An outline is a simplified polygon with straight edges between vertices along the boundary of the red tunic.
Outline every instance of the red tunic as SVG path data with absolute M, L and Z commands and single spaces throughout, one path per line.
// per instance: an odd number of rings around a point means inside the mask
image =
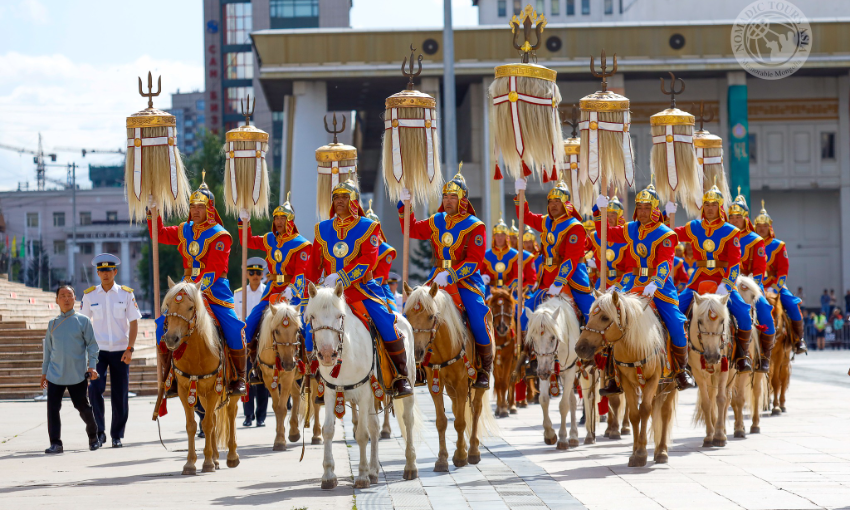
M 215 279 L 227 276 L 228 264 L 232 241 L 226 230 L 220 235 L 216 235 L 207 241 L 207 251 L 197 259 L 200 264 L 200 274 L 193 278 L 196 283 L 202 279 L 205 273 L 215 272 Z M 177 226 L 164 226 L 161 216 L 158 216 L 158 243 L 168 245 L 175 245 L 183 258 L 183 266 L 185 270 L 192 271 L 192 259 L 187 250 L 186 242 L 182 235 L 185 222 Z M 192 225 L 193 232 L 196 238 L 211 225 L 205 223 L 202 228 Z M 147 222 L 149 232 L 152 236 L 152 221 L 149 214 Z
M 266 295 L 280 294 L 297 276 L 306 272 L 311 251 L 311 246 L 309 242 L 298 250 L 284 254 L 283 277 L 290 276 L 284 283 L 277 284 L 276 262 L 273 257 L 274 247 L 268 246 L 265 235 L 253 235 L 250 222 L 247 233 L 249 249 L 263 250 L 266 254 L 265 259 L 270 274 L 269 283 L 270 288 Z M 298 236 L 297 231 L 288 236 L 277 236 L 277 240 L 280 245 Z M 238 223 L 240 244 L 241 240 L 242 223 L 240 219 Z
M 370 241 L 370 237 L 375 234 L 374 227 L 369 227 L 362 236 L 362 241 L 357 248 L 357 252 L 347 257 L 348 262 L 342 270 L 350 274 L 357 266 L 362 264 L 370 270 L 361 272 L 357 277 L 351 278 L 351 285 L 344 290 L 346 302 L 351 303 L 373 298 L 360 287 L 360 283 L 371 281 L 372 277 L 372 270 L 377 262 L 378 246 Z M 323 274 L 328 275 L 333 272 L 332 260 L 324 256 L 322 244 L 315 240 L 312 244 L 306 275 L 307 280 L 316 284 Z M 350 229 L 361 219 L 356 216 L 352 216 L 343 221 L 336 217 L 327 221 L 333 221 L 334 228 L 337 232 L 340 239 L 346 238 Z M 321 223 L 316 225 L 316 237 L 319 238 L 319 228 Z
M 558 255 L 561 263 L 568 260 L 572 261 L 572 269 L 569 274 L 564 277 L 565 280 L 572 280 L 573 274 L 580 263 L 584 261 L 584 251 L 586 243 L 586 231 L 580 221 L 576 221 L 573 225 L 569 226 L 561 237 L 563 239 L 554 250 Z M 560 265 L 547 266 L 541 263 L 541 272 L 538 276 L 540 280 L 539 288 L 543 289 L 551 286 L 559 276 Z M 525 202 L 524 221 L 533 229 L 539 232 L 543 232 L 548 215 L 536 214 L 531 212 L 527 202 Z M 553 220 L 553 227 L 562 221 L 567 221 L 572 217 L 569 213 Z M 576 242 L 567 242 L 575 235 Z M 517 204 L 515 207 L 517 215 L 519 215 L 519 208 Z M 582 290 L 589 293 L 590 289 L 582 289 Z
M 765 287 L 772 286 L 779 284 L 780 287 L 784 286 L 789 270 L 789 261 L 786 248 L 785 243 L 781 241 L 777 241 L 780 245 L 770 252 L 770 258 L 766 262 L 766 271 L 763 283 Z M 776 241 L 774 238 L 764 239 L 765 247 Z
M 713 282 L 719 285 L 724 281 L 734 289 L 736 274 L 734 278 L 730 280 L 730 275 L 733 269 L 739 266 L 741 255 L 740 245 L 737 239 L 738 229 L 733 227 L 734 235 L 731 237 L 735 242 L 722 242 L 713 253 L 714 260 L 727 263 L 725 268 L 717 267 L 713 269 L 705 267 L 695 267 L 695 276 L 687 287 L 698 292 L 700 284 L 705 281 Z M 698 262 L 709 260 L 702 246 L 695 243 L 689 234 L 689 223 L 701 221 L 705 230 L 709 228 L 713 231 L 727 223 L 721 217 L 712 221 L 704 220 L 693 220 L 684 226 L 674 228 L 674 230 L 680 242 L 690 243 L 693 248 L 694 260 Z
M 537 273 L 534 267 L 534 262 L 533 257 L 529 257 L 525 262 L 523 270 L 523 287 L 533 286 L 537 278 Z M 517 255 L 507 263 L 508 270 L 504 272 L 505 274 L 504 285 L 512 285 L 517 279 L 517 267 L 519 262 Z M 490 286 L 496 286 L 498 277 L 493 267 L 492 268 L 486 258 L 479 268 L 481 275 L 487 275 L 490 279 Z M 491 249 L 499 259 L 511 248 L 507 246 L 502 249 L 494 247 Z

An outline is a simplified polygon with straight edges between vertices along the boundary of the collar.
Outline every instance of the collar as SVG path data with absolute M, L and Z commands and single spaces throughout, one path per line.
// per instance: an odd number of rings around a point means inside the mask
M 337 216 L 333 217 L 333 227 L 338 233 L 339 239 L 344 239 L 349 229 L 358 222 L 360 217 L 356 215 L 352 215 L 347 218 L 342 219 Z
M 764 239 L 765 246 L 770 245 L 768 244 L 772 243 L 775 238 L 775 237 L 771 235 L 770 237 Z
M 63 317 L 66 318 L 72 316 L 76 314 L 76 310 L 72 308 L 72 309 L 67 312 L 61 313 L 60 313 L 59 317 Z
M 276 241 L 280 244 L 281 244 L 290 240 L 294 238 L 297 234 L 298 233 L 294 231 L 288 234 L 282 234 L 278 233 L 275 235 Z
M 466 212 L 460 212 L 454 215 L 445 214 L 446 226 L 447 229 L 451 229 L 457 224 L 465 219 L 470 215 Z
M 702 224 L 707 236 L 711 236 L 713 232 L 722 226 L 727 222 L 721 217 L 717 218 L 713 220 L 702 219 Z
M 660 221 L 656 220 L 651 221 L 645 225 L 636 219 L 639 225 L 638 233 L 640 238 L 644 238 L 648 234 L 656 229 L 661 224 Z
M 497 257 L 501 258 L 501 256 L 505 254 L 511 249 L 509 246 L 506 246 L 502 248 L 492 247 L 493 252 Z
M 112 288 L 108 291 L 104 289 L 102 284 L 98 285 L 96 289 L 97 291 L 107 293 L 111 292 L 115 290 L 120 287 L 117 283 L 113 282 L 113 284 Z

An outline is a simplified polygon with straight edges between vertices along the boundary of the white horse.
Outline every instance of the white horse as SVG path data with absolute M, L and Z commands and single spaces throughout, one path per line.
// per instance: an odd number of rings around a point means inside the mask
M 577 402 L 573 389 L 574 382 L 576 378 L 578 357 L 575 352 L 575 346 L 580 334 L 579 324 L 574 310 L 573 302 L 568 296 L 560 295 L 543 302 L 534 312 L 526 308 L 528 319 L 528 330 L 524 342 L 533 349 L 537 357 L 537 370 L 540 386 L 539 402 L 543 413 L 544 442 L 549 445 L 557 443 L 557 449 L 564 450 L 579 445 L 576 417 Z M 585 444 L 595 444 L 596 403 L 598 399 L 596 394 L 598 375 L 594 369 L 589 378 L 580 377 L 584 405 L 586 410 L 586 435 Z M 562 393 L 559 408 L 561 419 L 559 432 L 556 437 L 549 414 L 550 395 Z M 566 431 L 566 421 L 568 408 L 570 413 L 570 433 L 568 442 Z M 560 389 L 555 389 L 551 386 L 553 374 Z
M 367 488 L 378 481 L 378 469 L 379 422 L 375 407 L 375 399 L 370 383 L 370 376 L 375 372 L 373 342 L 369 332 L 359 319 L 354 317 L 344 298 L 342 285 L 338 282 L 334 289 L 318 289 L 310 282 L 308 289 L 310 299 L 304 313 L 305 321 L 311 325 L 315 352 L 319 361 L 318 373 L 324 382 L 325 418 L 322 432 L 325 448 L 321 489 L 333 489 L 338 483 L 334 470 L 335 466 L 332 451 L 336 412 L 344 412 L 346 402 L 350 403 L 353 415 L 358 417 L 358 424 L 355 428 L 355 437 L 360 448 L 359 474 L 355 479 L 355 488 Z M 405 398 L 394 400 L 393 404 L 402 434 L 406 442 L 404 479 L 409 480 L 417 478 L 416 455 L 413 443 L 420 423 L 414 419 L 416 405 L 415 394 Z M 413 332 L 408 322 L 398 314 L 397 328 L 404 338 L 407 357 L 407 372 L 412 386 L 415 373 L 412 342 Z M 338 360 L 342 361 L 338 377 L 332 377 L 331 373 Z M 344 394 L 344 401 L 340 403 L 337 397 L 337 388 Z M 367 458 L 366 445 L 371 440 L 371 456 Z

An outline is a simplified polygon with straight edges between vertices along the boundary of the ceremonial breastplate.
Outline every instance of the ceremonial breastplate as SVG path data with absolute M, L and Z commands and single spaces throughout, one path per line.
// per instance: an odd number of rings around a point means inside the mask
M 549 216 L 546 217 L 542 234 L 542 241 L 543 247 L 541 255 L 543 256 L 542 265 L 549 267 L 564 261 L 557 260 L 558 254 L 558 248 L 569 228 L 580 223 L 574 217 L 566 215 L 554 220 Z
M 499 287 L 503 286 L 506 278 L 516 260 L 518 253 L 516 249 L 511 248 L 499 255 L 495 251 L 495 249 L 487 250 L 484 259 L 490 270 L 495 276 L 496 282 L 491 282 Z
M 594 232 L 593 239 L 597 252 L 597 256 L 601 262 L 604 258 L 607 268 L 609 280 L 617 277 L 617 267 L 624 261 L 624 257 L 627 251 L 626 249 L 627 245 L 626 243 L 618 243 L 608 242 L 608 248 L 602 253 L 600 249 L 601 243 L 597 232 Z
M 221 225 L 216 224 L 203 230 L 196 238 L 193 228 L 194 222 L 183 222 L 181 232 L 181 242 L 180 251 L 184 258 L 186 265 L 191 266 L 191 274 L 192 278 L 198 277 L 205 268 L 205 264 L 204 259 L 209 249 L 214 249 L 217 237 L 224 235 L 230 235 Z
M 722 253 L 726 242 L 733 238 L 737 238 L 737 233 L 735 227 L 729 223 L 725 223 L 708 235 L 702 223 L 702 220 L 692 220 L 687 224 L 685 229 L 693 247 L 696 260 L 706 260 L 706 269 L 710 270 L 715 269 L 716 253 Z
M 340 239 L 337 230 L 333 227 L 334 220 L 330 219 L 320 222 L 318 230 L 319 236 L 314 240 L 321 245 L 325 260 L 330 263 L 330 272 L 337 272 L 349 264 L 360 253 L 360 245 L 364 242 L 370 242 L 377 247 L 380 243 L 379 238 L 373 233 L 378 224 L 368 219 L 360 217 L 358 222 L 345 232 L 344 238 Z
M 297 234 L 290 239 L 279 243 L 277 236 L 271 231 L 264 236 L 264 243 L 266 247 L 267 259 L 270 263 L 269 267 L 271 271 L 275 276 L 274 284 L 284 284 L 286 275 L 285 270 L 289 262 L 292 255 L 305 246 L 309 245 L 309 241 L 301 235 Z
M 650 231 L 643 237 L 640 236 L 640 228 L 641 224 L 637 221 L 633 221 L 628 223 L 624 232 L 627 242 L 631 247 L 632 254 L 636 257 L 639 265 L 640 276 L 645 276 L 649 273 L 649 269 L 656 267 L 663 261 L 656 260 L 656 248 L 666 238 L 672 235 L 673 231 L 665 225 L 660 224 Z
M 752 272 L 753 260 L 756 255 L 755 250 L 755 246 L 761 238 L 759 235 L 754 232 L 748 232 L 747 234 L 739 239 L 741 254 L 741 263 L 742 267 L 741 270 L 742 274 L 749 274 Z
M 465 238 L 471 231 L 479 225 L 483 225 L 483 222 L 473 215 L 469 215 L 448 229 L 445 219 L 446 213 L 437 213 L 431 217 L 429 221 L 432 231 L 431 237 L 436 263 L 444 269 L 452 268 L 452 261 L 465 260 L 467 242 Z M 476 244 L 483 245 L 484 241 L 483 236 L 478 236 L 481 238 L 475 240 Z

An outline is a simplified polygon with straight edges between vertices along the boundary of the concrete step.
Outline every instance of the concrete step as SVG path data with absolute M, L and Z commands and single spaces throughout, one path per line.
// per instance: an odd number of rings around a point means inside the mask
M 7 321 L 5 322 L 0 322 L 0 331 L 11 329 L 27 329 L 27 325 L 25 321 Z

